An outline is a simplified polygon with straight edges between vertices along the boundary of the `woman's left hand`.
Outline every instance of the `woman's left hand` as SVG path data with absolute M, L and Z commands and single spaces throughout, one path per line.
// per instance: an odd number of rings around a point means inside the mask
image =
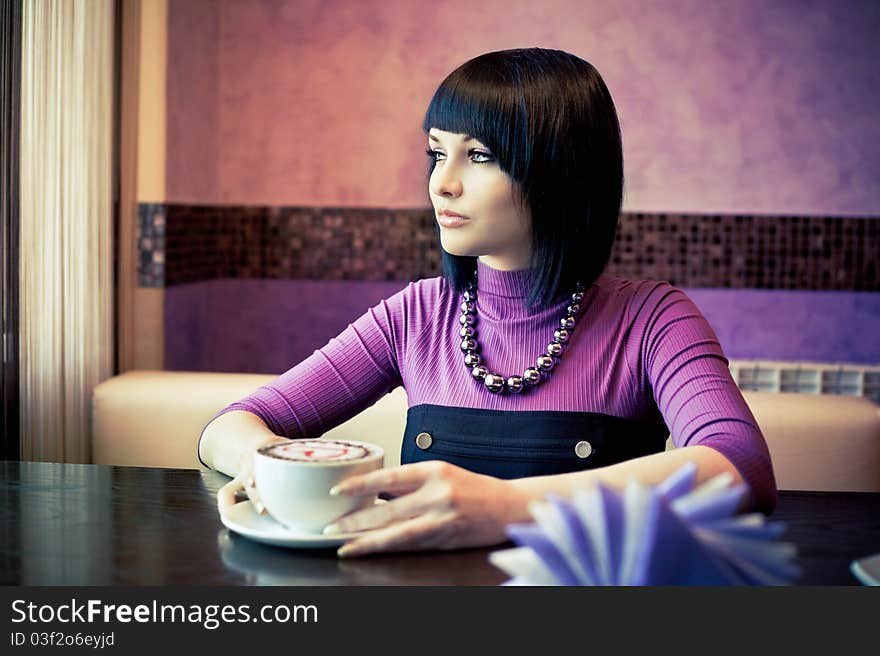
M 387 493 L 395 497 L 385 503 L 350 513 L 325 530 L 327 534 L 375 529 L 367 535 L 348 542 L 337 551 L 340 558 L 384 551 L 450 549 L 498 544 L 507 539 L 504 529 L 510 523 L 525 520 L 528 500 L 509 481 L 475 473 L 442 461 L 428 461 L 382 469 L 348 478 L 333 489 L 334 494 L 357 495 Z

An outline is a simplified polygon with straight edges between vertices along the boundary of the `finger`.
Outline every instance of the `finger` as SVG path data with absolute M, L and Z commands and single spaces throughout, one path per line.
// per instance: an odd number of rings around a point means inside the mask
M 428 461 L 380 469 L 347 478 L 332 488 L 330 492 L 333 495 L 349 495 L 353 496 L 385 492 L 395 494 L 407 494 L 419 488 L 428 479 L 437 476 L 438 464 L 434 461 Z
M 324 529 L 324 533 L 329 534 L 341 532 L 355 532 L 374 529 L 431 512 L 440 510 L 441 500 L 433 489 L 424 486 L 413 492 L 393 499 L 383 504 L 378 504 L 349 513 Z
M 234 478 L 220 489 L 217 494 L 218 507 L 221 512 L 225 512 L 229 508 L 236 504 L 250 499 L 259 514 L 266 514 L 266 510 L 258 495 L 253 477 L 248 475 L 243 479 L 242 474 Z
M 238 492 L 243 489 L 241 482 L 236 478 L 234 478 L 218 490 L 217 495 L 217 501 L 219 510 L 223 512 L 237 503 L 236 498 Z
M 243 490 L 252 503 L 256 511 L 260 514 L 266 514 L 267 512 L 265 506 L 262 502 L 258 492 L 253 474 L 247 474 L 243 472 L 242 475 L 244 479 L 243 486 Z
M 448 543 L 454 531 L 452 520 L 454 514 L 451 510 L 419 516 L 372 532 L 368 535 L 348 542 L 338 549 L 337 556 L 344 558 L 358 556 L 379 552 L 392 552 L 433 549 Z

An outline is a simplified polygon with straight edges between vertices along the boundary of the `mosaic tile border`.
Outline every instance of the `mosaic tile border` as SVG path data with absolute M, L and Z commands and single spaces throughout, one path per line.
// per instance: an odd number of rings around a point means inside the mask
M 165 287 L 165 241 L 166 209 L 164 204 L 138 204 L 138 218 L 136 238 L 137 242 L 137 268 L 139 287 Z
M 432 209 L 394 209 L 208 206 L 140 204 L 138 225 L 139 285 L 147 287 L 160 287 L 221 278 L 312 279 L 335 280 L 412 280 L 439 275 L 441 262 Z M 618 233 L 608 271 L 622 277 L 660 279 L 684 287 L 865 291 L 880 292 L 880 217 L 812 217 L 622 213 Z

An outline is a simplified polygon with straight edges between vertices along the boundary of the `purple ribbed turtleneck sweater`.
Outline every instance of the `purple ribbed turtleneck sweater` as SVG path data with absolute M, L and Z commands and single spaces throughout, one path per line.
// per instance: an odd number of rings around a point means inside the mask
M 369 310 L 330 342 L 269 384 L 217 414 L 241 409 L 258 415 L 274 433 L 290 437 L 316 437 L 367 408 L 400 384 L 406 389 L 409 407 L 424 404 L 497 410 L 543 410 L 591 412 L 650 422 L 665 422 L 677 447 L 701 444 L 718 450 L 736 467 L 752 490 L 754 507 L 768 513 L 775 507 L 776 487 L 768 449 L 755 420 L 731 376 L 716 335 L 695 305 L 683 292 L 665 282 L 624 280 L 603 274 L 586 292 L 578 324 L 551 378 L 523 395 L 491 394 L 465 368 L 458 334 L 461 298 L 442 277 L 418 280 Z M 568 302 L 564 299 L 544 310 L 525 310 L 524 304 L 530 288 L 530 270 L 498 271 L 478 261 L 478 338 L 486 367 L 505 376 L 520 374 L 546 349 Z

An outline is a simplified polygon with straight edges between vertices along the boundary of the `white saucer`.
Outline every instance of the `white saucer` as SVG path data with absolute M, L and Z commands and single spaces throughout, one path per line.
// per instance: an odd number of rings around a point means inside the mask
M 880 586 L 880 552 L 871 556 L 867 556 L 857 560 L 852 561 L 850 569 L 854 576 L 863 584 L 869 586 Z
M 251 501 L 247 500 L 233 505 L 220 515 L 222 523 L 232 531 L 259 542 L 275 546 L 301 548 L 315 548 L 339 546 L 350 539 L 367 534 L 369 531 L 330 534 L 310 533 L 289 528 L 284 526 L 269 516 L 259 514 Z M 386 503 L 380 498 L 376 503 Z

